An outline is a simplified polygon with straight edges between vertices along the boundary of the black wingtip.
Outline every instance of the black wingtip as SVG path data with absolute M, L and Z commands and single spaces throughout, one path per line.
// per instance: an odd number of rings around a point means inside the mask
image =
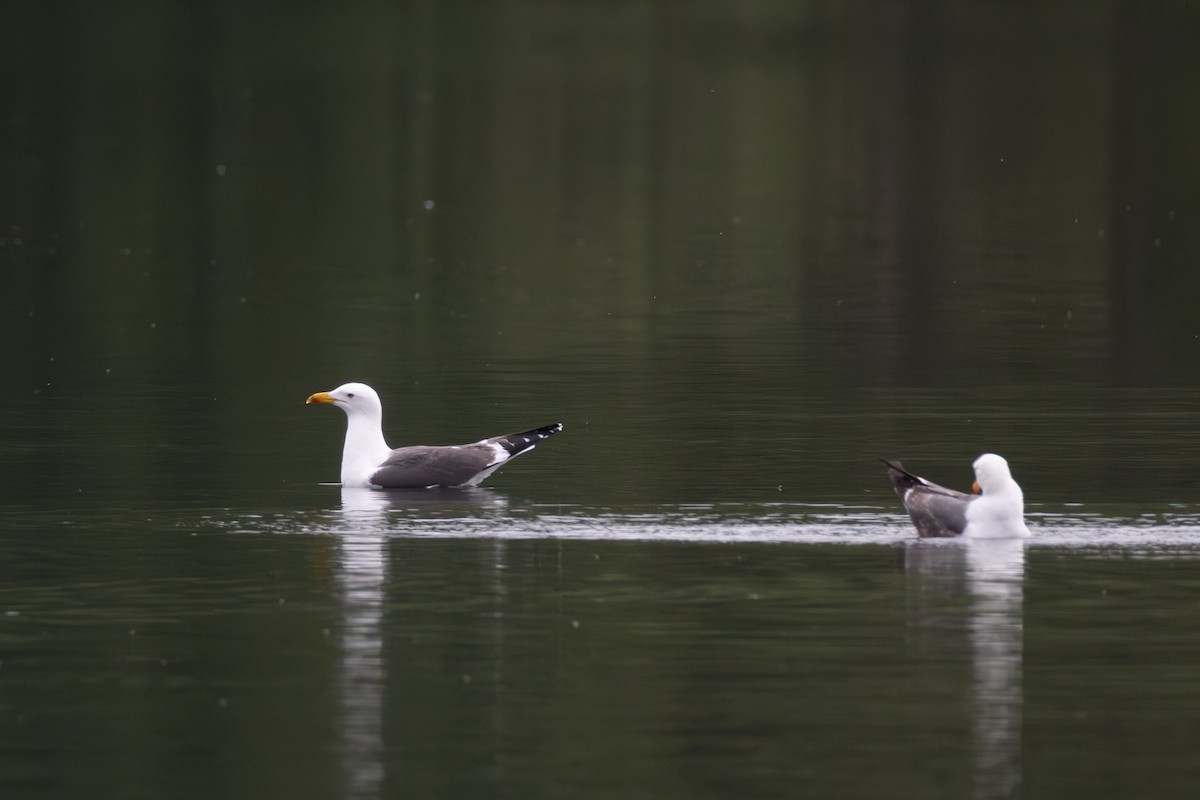
M 915 486 L 923 485 L 927 483 L 921 478 L 908 471 L 899 461 L 891 461 L 881 458 L 879 460 L 888 466 L 888 475 L 892 483 L 894 490 L 900 497 L 904 498 L 906 491 Z
M 890 469 L 920 483 L 924 483 L 923 479 L 907 470 L 899 460 L 889 460 L 881 457 L 878 459 Z
M 563 423 L 555 423 L 550 425 L 518 433 L 495 437 L 487 441 L 501 445 L 513 456 L 531 449 L 542 440 L 563 430 Z

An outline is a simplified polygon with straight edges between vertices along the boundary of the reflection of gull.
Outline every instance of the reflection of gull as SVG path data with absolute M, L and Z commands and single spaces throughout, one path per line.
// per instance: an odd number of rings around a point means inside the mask
M 350 517 L 357 515 L 363 520 L 382 525 L 385 511 L 400 512 L 404 517 L 421 516 L 433 517 L 447 511 L 459 517 L 463 511 L 495 509 L 502 510 L 508 507 L 507 498 L 485 488 L 453 488 L 439 487 L 430 489 L 402 490 L 343 489 L 343 513 Z M 365 517 L 359 512 L 366 512 Z
M 974 744 L 976 796 L 982 798 L 1014 797 L 1019 791 L 1021 780 L 1020 758 L 1022 715 L 1024 542 L 1018 539 L 968 541 L 968 579 L 974 600 L 970 625 L 970 638 L 973 652 Z
M 373 528 L 384 521 L 384 513 L 387 509 L 389 492 L 367 489 L 343 488 L 341 492 L 342 507 L 341 512 L 346 530 L 354 530 L 366 527 Z
M 1022 713 L 1024 540 L 1020 538 L 915 542 L 905 549 L 905 565 L 919 592 L 913 610 L 921 627 L 939 636 L 955 628 L 942 624 L 952 617 L 958 607 L 953 598 L 966 592 L 972 599 L 967 632 L 973 668 L 971 688 L 975 792 L 976 798 L 1005 798 L 1019 795 L 1021 779 L 1021 739 Z
M 384 776 L 383 755 L 383 712 L 385 667 L 382 645 L 383 588 L 387 575 L 385 539 L 382 533 L 386 503 L 383 493 L 365 489 L 344 489 L 342 493 L 343 530 L 340 536 L 341 555 L 338 579 L 343 597 L 340 689 L 342 705 L 343 761 L 347 798 L 379 798 Z
M 342 507 L 331 512 L 340 519 L 339 529 L 373 530 L 381 535 L 394 536 L 420 531 L 419 523 L 426 520 L 453 519 L 469 519 L 473 517 L 488 517 L 490 512 L 503 512 L 509 509 L 509 498 L 484 488 L 438 488 L 414 490 L 388 490 L 357 488 L 342 488 L 341 493 Z
M 389 519 L 431 519 L 447 513 L 460 517 L 464 511 L 505 509 L 507 500 L 484 489 L 455 489 L 407 491 L 386 491 L 363 488 L 342 488 L 340 524 L 333 526 L 339 538 L 341 555 L 336 576 L 342 592 L 340 692 L 342 716 L 342 759 L 347 798 L 380 798 L 385 774 L 383 759 L 383 714 L 387 666 L 382 644 L 384 589 L 388 576 L 386 545 L 391 527 Z M 496 561 L 498 615 L 503 601 L 502 575 L 505 550 L 503 543 L 497 542 Z

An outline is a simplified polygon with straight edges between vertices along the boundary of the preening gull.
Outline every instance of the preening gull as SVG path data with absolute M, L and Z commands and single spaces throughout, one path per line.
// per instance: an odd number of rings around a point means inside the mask
M 348 383 L 330 391 L 314 393 L 307 400 L 307 404 L 333 404 L 347 414 L 347 427 L 341 467 L 341 482 L 344 487 L 395 488 L 465 487 L 478 485 L 494 471 L 513 458 L 531 449 L 540 441 L 562 430 L 563 426 L 559 423 L 519 433 L 493 437 L 469 444 L 454 446 L 414 446 L 392 449 L 386 444 L 382 431 L 382 404 L 375 390 L 364 383 Z
M 978 457 L 973 464 L 976 480 L 974 488 L 980 494 L 967 494 L 937 485 L 906 470 L 900 462 L 884 460 L 895 491 L 902 499 L 920 537 L 951 537 L 960 535 L 971 538 L 1001 538 L 1030 536 L 1023 519 L 1023 492 L 1011 475 L 1007 461 L 999 455 L 987 453 Z

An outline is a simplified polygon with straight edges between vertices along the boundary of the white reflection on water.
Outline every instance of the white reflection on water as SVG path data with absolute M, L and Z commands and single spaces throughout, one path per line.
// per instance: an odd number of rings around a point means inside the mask
M 973 667 L 973 735 L 976 797 L 999 798 L 1017 796 L 1021 782 L 1021 737 L 1023 701 L 1023 588 L 1026 544 L 1020 539 L 968 540 L 968 586 L 973 599 L 969 628 Z
M 920 602 L 913 607 L 918 625 L 946 631 L 945 620 L 957 607 L 952 598 L 965 594 L 971 598 L 966 625 L 967 646 L 971 657 L 971 713 L 973 772 L 976 798 L 1010 798 L 1019 795 L 1021 780 L 1021 732 L 1023 717 L 1023 593 L 1025 554 L 1025 539 L 913 541 L 905 550 L 906 571 L 918 582 Z
M 384 593 L 389 576 L 386 547 L 392 527 L 402 528 L 415 519 L 429 522 L 444 514 L 491 512 L 505 509 L 505 499 L 485 490 L 433 492 L 384 492 L 361 488 L 341 489 L 342 506 L 329 527 L 338 539 L 340 550 L 336 578 L 342 593 L 341 650 L 339 685 L 341 707 L 342 763 L 346 798 L 380 798 L 386 774 L 384 763 L 384 708 L 387 665 L 383 649 Z M 497 538 L 493 552 L 496 580 L 497 615 L 501 613 L 503 594 L 502 576 L 506 545 Z
M 375 798 L 380 796 L 385 773 L 383 762 L 383 715 L 386 666 L 382 647 L 383 599 L 387 576 L 386 539 L 380 530 L 387 502 L 383 494 L 367 489 L 343 489 L 337 580 L 342 592 L 341 659 L 339 682 L 342 722 L 342 763 L 347 798 Z

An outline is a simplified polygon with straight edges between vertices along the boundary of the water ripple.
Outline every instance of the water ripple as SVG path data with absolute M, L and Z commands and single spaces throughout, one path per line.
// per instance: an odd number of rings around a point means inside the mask
M 423 495 L 408 495 L 346 490 L 340 506 L 325 510 L 255 515 L 209 516 L 206 524 L 241 533 L 322 535 L 354 533 L 393 537 L 540 539 L 730 543 L 796 543 L 842 545 L 901 545 L 916 540 L 906 515 L 871 505 L 770 503 L 742 504 L 691 504 L 619 509 L 574 505 L 523 504 L 490 492 Z M 1200 509 L 1178 507 L 1127 517 L 1075 505 L 1056 509 L 1039 509 L 1028 514 L 1032 535 L 1026 546 L 1033 548 L 1064 548 L 1147 555 L 1200 555 Z

